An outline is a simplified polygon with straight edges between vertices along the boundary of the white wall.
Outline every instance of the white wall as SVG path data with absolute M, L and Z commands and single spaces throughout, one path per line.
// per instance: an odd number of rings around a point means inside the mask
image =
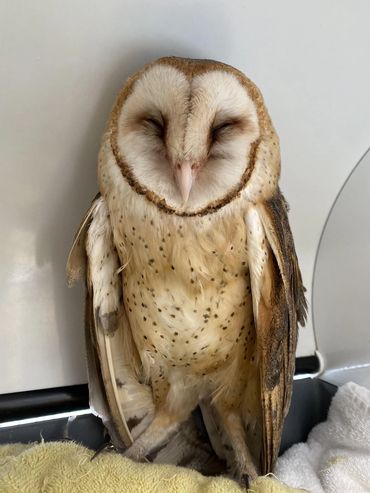
M 320 234 L 330 207 L 341 185 L 369 144 L 370 126 L 369 2 L 365 0 L 314 0 L 299 2 L 295 0 L 265 1 L 231 0 L 104 0 L 99 1 L 77 0 L 40 0 L 33 2 L 14 0 L 1 3 L 0 19 L 2 76 L 0 82 L 2 96 L 0 116 L 1 195 L 0 294 L 1 335 L 0 360 L 0 393 L 77 383 L 85 381 L 82 326 L 82 287 L 71 291 L 64 285 L 64 265 L 69 244 L 83 211 L 96 192 L 95 165 L 100 135 L 116 93 L 127 76 L 152 58 L 168 54 L 219 59 L 236 66 L 247 73 L 261 88 L 281 138 L 283 165 L 282 187 L 291 205 L 291 220 L 304 277 L 310 298 L 314 258 Z M 301 333 L 299 354 L 311 354 L 315 348 L 311 323 Z

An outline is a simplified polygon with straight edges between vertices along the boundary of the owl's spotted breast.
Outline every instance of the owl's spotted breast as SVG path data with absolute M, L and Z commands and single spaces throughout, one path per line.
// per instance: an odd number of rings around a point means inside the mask
M 182 368 L 188 373 L 203 376 L 228 365 L 228 360 L 236 358 L 245 361 L 253 357 L 253 351 L 255 335 L 251 302 L 250 283 L 247 265 L 246 234 L 244 222 L 236 218 L 210 218 L 180 219 L 166 216 L 160 220 L 155 214 L 145 214 L 138 219 L 126 211 L 120 224 L 124 225 L 116 230 L 116 243 L 121 246 L 122 262 L 127 264 L 124 276 L 124 299 L 134 339 L 142 358 L 146 358 L 167 368 Z

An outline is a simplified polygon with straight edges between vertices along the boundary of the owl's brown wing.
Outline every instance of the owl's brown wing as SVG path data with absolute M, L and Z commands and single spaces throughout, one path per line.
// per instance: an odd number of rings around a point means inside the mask
M 146 386 L 139 383 L 135 371 L 138 356 L 132 337 L 122 298 L 121 276 L 118 272 L 120 263 L 113 239 L 108 213 L 104 199 L 98 195 L 93 202 L 84 219 L 75 237 L 67 264 L 67 275 L 70 285 L 79 279 L 84 278 L 86 283 L 85 332 L 87 352 L 90 403 L 94 412 L 101 417 L 108 429 L 114 444 L 121 449 L 133 443 L 128 421 L 137 422 L 153 407 L 150 390 Z
M 248 240 L 248 251 L 254 314 L 255 321 L 260 372 L 260 382 L 262 421 L 262 445 L 261 471 L 264 475 L 272 470 L 279 451 L 283 425 L 290 403 L 295 364 L 295 354 L 297 341 L 298 323 L 304 324 L 306 313 L 306 303 L 300 271 L 287 215 L 287 205 L 279 189 L 270 200 L 262 202 L 250 208 L 246 216 Z

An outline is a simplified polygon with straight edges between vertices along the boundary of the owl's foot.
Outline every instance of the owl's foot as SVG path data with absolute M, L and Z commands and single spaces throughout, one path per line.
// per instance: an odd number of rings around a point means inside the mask
M 239 481 L 241 486 L 247 488 L 245 489 L 249 489 L 252 480 L 248 474 L 243 474 L 240 479 L 240 481 Z
M 137 439 L 124 453 L 123 456 L 138 462 L 144 462 L 146 453 L 144 448 Z
M 163 410 L 158 412 L 157 412 L 151 422 L 144 431 L 139 430 L 141 433 L 134 441 L 132 445 L 124 452 L 124 456 L 136 461 L 144 461 L 147 455 L 167 442 L 178 429 L 180 425 L 189 415 L 180 416 L 168 413 Z
M 253 481 L 257 478 L 258 475 L 256 470 L 253 464 L 247 464 L 240 470 L 239 471 L 238 476 L 240 485 L 245 488 L 248 489 Z
M 252 461 L 248 460 L 244 462 L 239 461 L 240 457 L 239 458 L 235 456 L 234 461 L 229 471 L 231 477 L 233 477 L 235 481 L 239 483 L 242 488 L 248 489 L 253 481 L 258 477 L 258 472 L 254 465 Z
M 258 472 L 254 463 L 253 458 L 248 447 L 243 423 L 239 413 L 234 410 L 228 408 L 220 403 L 216 404 L 220 419 L 234 453 L 232 459 L 230 456 L 228 461 L 233 471 L 233 475 L 240 484 L 247 487 L 258 475 Z

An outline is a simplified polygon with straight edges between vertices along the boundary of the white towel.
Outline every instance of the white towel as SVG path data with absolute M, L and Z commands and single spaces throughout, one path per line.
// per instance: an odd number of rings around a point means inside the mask
M 370 390 L 351 382 L 339 388 L 332 401 L 329 411 L 327 421 L 315 426 L 308 437 L 307 442 L 294 445 L 279 458 L 275 470 L 276 476 L 287 485 L 298 488 L 303 488 L 313 493 L 370 493 Z

